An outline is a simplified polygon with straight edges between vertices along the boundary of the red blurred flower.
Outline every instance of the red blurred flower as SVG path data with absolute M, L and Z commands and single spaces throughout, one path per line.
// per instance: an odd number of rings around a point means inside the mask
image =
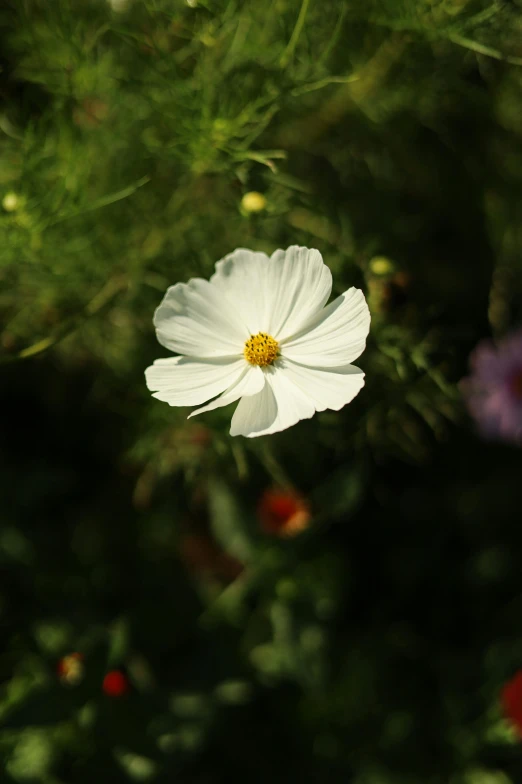
M 187 428 L 187 440 L 189 444 L 203 449 L 209 446 L 212 440 L 212 432 L 206 427 L 198 423 L 193 425 L 189 428 Z
M 522 737 L 522 670 L 518 670 L 511 680 L 505 684 L 501 692 L 501 701 L 503 712 L 517 730 L 518 734 Z
M 102 688 L 105 694 L 111 697 L 120 697 L 126 694 L 130 688 L 129 682 L 125 674 L 119 670 L 114 670 L 107 672 L 103 680 Z
M 84 666 L 83 662 L 84 658 L 83 654 L 77 652 L 73 652 L 59 659 L 56 669 L 58 676 L 61 682 L 68 685 L 76 685 L 82 680 L 84 673 Z
M 268 489 L 263 493 L 258 506 L 258 513 L 262 530 L 267 534 L 283 537 L 292 537 L 307 528 L 311 519 L 310 505 L 304 498 L 295 492 L 281 489 Z
M 243 565 L 236 559 L 221 550 L 207 534 L 187 534 L 180 540 L 180 550 L 182 558 L 190 571 L 196 574 L 200 574 L 228 582 L 232 582 L 243 570 Z
M 82 128 L 94 128 L 100 125 L 107 117 L 109 113 L 109 105 L 104 101 L 95 97 L 90 97 L 83 100 L 80 105 L 76 106 L 73 110 L 73 122 L 78 126 Z

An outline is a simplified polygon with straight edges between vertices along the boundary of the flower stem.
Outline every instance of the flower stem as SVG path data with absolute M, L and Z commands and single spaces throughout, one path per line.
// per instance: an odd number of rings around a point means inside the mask
M 303 28 L 310 0 L 303 0 L 297 21 L 291 37 L 285 50 L 281 56 L 279 64 L 281 68 L 286 67 L 289 61 L 292 56 Z

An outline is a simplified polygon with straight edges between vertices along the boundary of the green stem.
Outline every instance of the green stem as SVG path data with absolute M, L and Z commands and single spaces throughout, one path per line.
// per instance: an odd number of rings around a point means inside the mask
M 310 0 L 303 0 L 297 21 L 293 33 L 287 46 L 280 59 L 280 67 L 283 68 L 287 65 L 294 51 L 303 28 Z
M 10 356 L 0 357 L 0 364 L 4 364 L 19 360 L 30 358 L 45 351 L 73 332 L 84 320 L 94 315 L 127 286 L 127 282 L 121 277 L 110 279 L 107 283 L 83 309 L 80 315 L 74 317 L 65 324 L 60 327 L 54 335 L 42 339 L 28 347 Z
M 260 445 L 261 447 L 258 453 L 258 456 L 262 464 L 275 483 L 284 488 L 292 490 L 294 486 L 291 480 L 284 469 L 274 455 L 269 445 L 265 443 Z
M 518 66 L 522 65 L 522 58 L 503 54 L 503 53 L 483 44 L 455 33 L 448 35 L 448 39 L 455 44 L 468 49 L 482 55 Z

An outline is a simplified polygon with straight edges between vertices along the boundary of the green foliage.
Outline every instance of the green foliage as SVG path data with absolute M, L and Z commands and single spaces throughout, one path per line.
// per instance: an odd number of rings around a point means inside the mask
M 220 784 L 227 781 L 380 784 L 516 784 L 522 778 L 521 748 L 498 712 L 498 691 L 522 661 L 520 547 L 520 452 L 479 442 L 465 418 L 458 388 L 471 349 L 485 334 L 502 335 L 522 318 L 522 7 L 518 0 L 134 0 L 5 0 L 0 11 L 0 357 L 2 410 L 0 568 L 0 735 L 1 781 L 51 784 L 144 781 Z M 359 363 L 367 373 L 365 390 L 342 412 L 326 411 L 284 433 L 253 441 L 228 437 L 229 408 L 186 422 L 186 413 L 150 398 L 142 371 L 164 351 L 155 341 L 151 316 L 169 284 L 211 274 L 214 262 L 238 246 L 268 251 L 293 244 L 319 248 L 333 273 L 335 295 L 353 284 L 364 288 L 373 315 L 370 342 Z M 272 536 L 263 529 L 258 503 L 272 485 L 300 494 L 310 506 L 309 526 L 295 538 Z M 104 674 L 115 667 L 125 672 L 131 690 L 119 699 L 102 692 Z M 74 684 L 56 673 L 61 657 L 81 651 L 83 676 Z M 249 212 L 242 197 L 255 190 L 264 196 L 259 210 Z

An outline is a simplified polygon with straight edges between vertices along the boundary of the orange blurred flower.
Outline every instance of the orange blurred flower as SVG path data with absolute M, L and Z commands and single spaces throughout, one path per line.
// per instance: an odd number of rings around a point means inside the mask
M 78 684 L 83 679 L 84 673 L 84 655 L 78 652 L 73 652 L 59 659 L 57 666 L 57 673 L 60 680 L 64 684 L 73 686 Z
M 307 528 L 311 519 L 311 513 L 309 504 L 305 498 L 292 491 L 280 489 L 268 489 L 263 493 L 258 506 L 258 513 L 262 531 L 267 534 L 283 537 L 293 537 Z

